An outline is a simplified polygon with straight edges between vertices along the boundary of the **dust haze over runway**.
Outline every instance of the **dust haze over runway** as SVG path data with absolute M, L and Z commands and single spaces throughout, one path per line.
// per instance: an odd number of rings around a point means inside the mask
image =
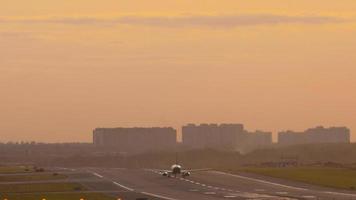
M 328 200 L 339 199 L 356 199 L 356 194 L 346 190 L 346 192 L 338 190 L 313 186 L 301 183 L 289 182 L 262 177 L 254 177 L 247 175 L 234 175 L 217 171 L 198 172 L 187 178 L 171 178 L 163 177 L 158 170 L 144 169 L 101 168 L 86 168 L 80 169 L 91 173 L 97 178 L 114 183 L 117 187 L 132 193 L 146 195 L 154 199 L 177 200 L 203 200 L 226 199 L 275 199 L 279 200 L 300 199 L 324 199 Z M 104 187 L 99 190 L 105 190 Z

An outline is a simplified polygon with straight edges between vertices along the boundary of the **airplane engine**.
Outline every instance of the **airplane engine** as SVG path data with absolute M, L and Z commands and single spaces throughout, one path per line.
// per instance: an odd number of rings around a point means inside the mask
M 187 177 L 190 176 L 190 172 L 184 172 L 182 175 L 183 177 Z

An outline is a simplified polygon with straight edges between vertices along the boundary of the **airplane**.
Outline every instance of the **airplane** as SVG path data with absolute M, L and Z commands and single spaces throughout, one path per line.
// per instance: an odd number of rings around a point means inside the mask
M 207 168 L 205 169 L 199 169 L 183 170 L 181 165 L 178 164 L 178 160 L 176 156 L 176 163 L 172 165 L 170 170 L 158 170 L 162 176 L 169 177 L 173 177 L 171 176 L 177 177 L 179 175 L 183 178 L 185 178 L 191 175 L 191 172 L 206 171 L 212 170 Z

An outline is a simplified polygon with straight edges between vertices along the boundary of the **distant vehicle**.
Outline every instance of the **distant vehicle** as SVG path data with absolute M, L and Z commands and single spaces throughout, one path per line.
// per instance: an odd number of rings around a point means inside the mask
M 183 170 L 181 165 L 178 164 L 178 160 L 176 156 L 176 163 L 173 165 L 172 165 L 170 170 L 159 170 L 161 175 L 166 177 L 170 177 L 175 176 L 173 177 L 181 176 L 183 178 L 187 177 L 191 175 L 191 172 L 206 171 L 212 170 L 207 168 L 203 169 L 197 169 Z

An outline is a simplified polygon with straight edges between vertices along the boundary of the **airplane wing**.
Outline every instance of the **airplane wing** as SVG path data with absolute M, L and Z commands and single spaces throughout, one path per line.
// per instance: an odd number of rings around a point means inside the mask
M 209 168 L 203 168 L 201 169 L 190 169 L 182 170 L 182 172 L 195 172 L 206 171 L 210 171 L 213 169 Z
M 171 171 L 172 170 L 162 169 L 146 169 L 144 170 L 158 173 L 170 173 Z

